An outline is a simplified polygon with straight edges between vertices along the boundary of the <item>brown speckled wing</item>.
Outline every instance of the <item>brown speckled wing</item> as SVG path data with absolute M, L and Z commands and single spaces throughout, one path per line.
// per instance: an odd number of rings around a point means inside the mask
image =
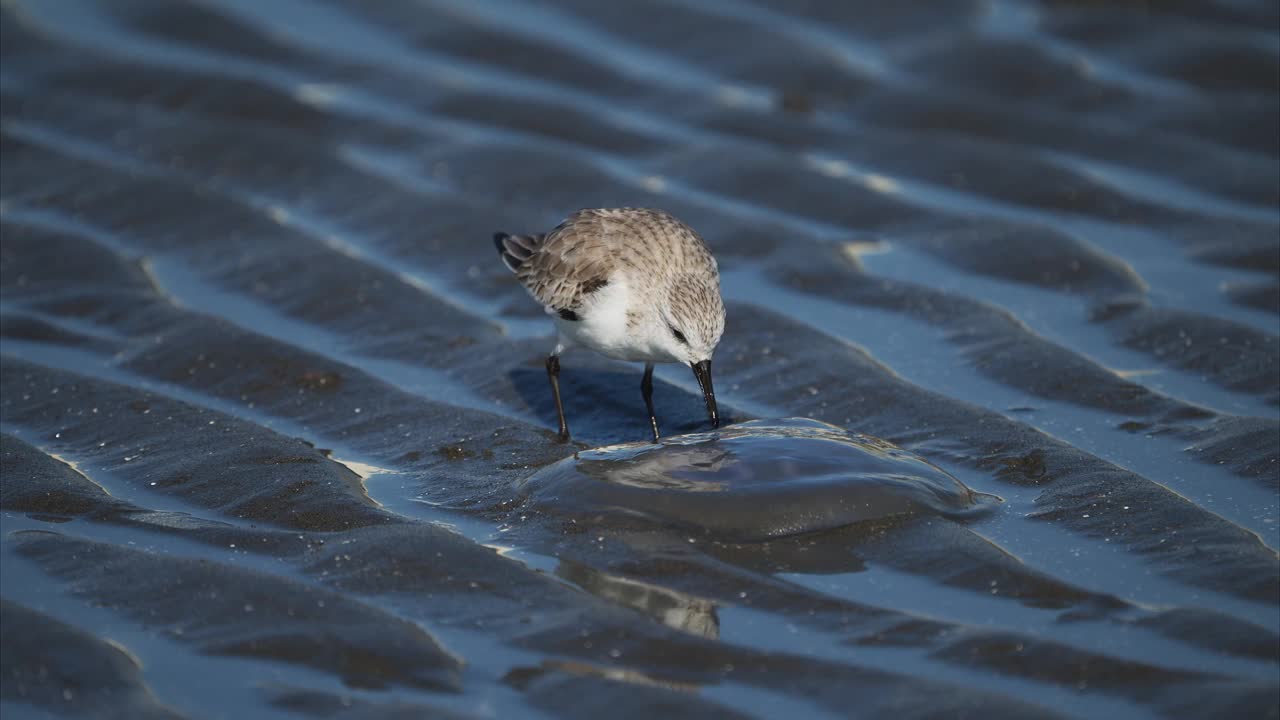
M 578 211 L 548 234 L 536 253 L 517 271 L 517 276 L 534 297 L 545 306 L 557 311 L 574 311 L 579 308 L 584 297 L 606 285 L 615 267 L 616 254 L 610 247 L 607 225 L 601 217 L 589 211 Z
M 650 209 L 619 208 L 615 209 L 587 209 L 576 212 L 548 234 L 536 252 L 516 273 L 536 299 L 556 311 L 577 311 L 586 296 L 605 286 L 615 271 L 624 271 L 636 292 L 643 292 L 646 285 L 652 288 L 684 273 L 702 273 L 717 277 L 714 259 L 703 241 L 692 229 L 666 212 Z

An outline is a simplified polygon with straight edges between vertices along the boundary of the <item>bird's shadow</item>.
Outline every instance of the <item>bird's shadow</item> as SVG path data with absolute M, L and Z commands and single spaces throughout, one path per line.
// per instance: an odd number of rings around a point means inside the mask
M 646 407 L 640 390 L 643 368 L 639 366 L 632 372 L 588 366 L 580 366 L 562 359 L 559 381 L 567 423 L 574 440 L 596 445 L 651 439 Z M 653 399 L 660 432 L 664 436 L 709 430 L 711 426 L 702 397 L 655 377 Z M 532 414 L 549 427 L 558 428 L 558 422 L 551 388 L 544 367 L 517 367 L 508 372 L 513 385 Z M 721 403 L 719 410 L 722 425 L 734 422 L 739 414 Z

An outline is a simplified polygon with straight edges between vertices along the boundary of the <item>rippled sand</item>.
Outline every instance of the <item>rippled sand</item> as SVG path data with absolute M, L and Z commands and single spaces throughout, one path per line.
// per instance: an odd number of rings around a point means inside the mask
M 1280 710 L 1280 13 L 1269 2 L 820 4 L 674 0 L 654 3 L 272 0 L 211 2 L 16 0 L 0 4 L 0 441 L 0 714 L 114 717 L 845 717 L 1275 717 Z M 699 455 L 711 436 L 631 447 L 647 433 L 635 368 L 569 354 L 561 378 L 578 445 L 553 443 L 554 411 L 541 366 L 551 327 L 495 259 L 488 237 L 495 229 L 547 227 L 580 206 L 662 206 L 698 228 L 720 258 L 730 315 L 715 380 L 738 465 Z M 658 370 L 663 429 L 675 434 L 705 431 L 705 413 L 686 370 Z M 849 444 L 835 460 L 755 440 L 787 416 Z M 881 486 L 871 447 L 914 469 Z M 731 486 L 685 503 L 689 485 L 645 487 L 664 478 Z M 858 507 L 839 504 L 871 486 L 882 493 Z

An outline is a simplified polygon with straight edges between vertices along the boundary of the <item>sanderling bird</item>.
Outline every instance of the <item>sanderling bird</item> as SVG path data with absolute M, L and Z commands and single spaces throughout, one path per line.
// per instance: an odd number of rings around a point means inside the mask
M 614 359 L 646 363 L 641 386 L 655 443 L 660 437 L 652 399 L 654 363 L 675 361 L 690 366 L 702 391 L 712 426 L 719 424 L 711 370 L 712 355 L 722 335 L 725 319 L 717 263 L 702 239 L 692 229 L 663 210 L 622 208 L 618 209 L 584 209 L 573 214 L 549 233 L 532 235 L 494 234 L 494 242 L 506 265 L 552 317 L 560 334 L 545 364 L 558 416 L 561 440 L 570 438 L 559 390 L 559 356 L 570 347 L 584 346 Z

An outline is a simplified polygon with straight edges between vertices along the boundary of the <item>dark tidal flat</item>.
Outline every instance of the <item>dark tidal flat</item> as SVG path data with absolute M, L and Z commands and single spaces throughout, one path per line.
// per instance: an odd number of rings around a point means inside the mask
M 10 718 L 1030 718 L 1280 717 L 1280 6 L 1269 0 L 829 2 L 681 0 L 635 3 L 432 0 L 5 0 L 0 18 L 0 717 Z M 720 260 L 729 324 L 714 361 L 723 426 L 713 433 L 687 368 L 659 368 L 655 397 L 665 442 L 649 445 L 637 368 L 579 352 L 565 355 L 561 380 L 575 442 L 560 445 L 542 364 L 552 328 L 492 252 L 492 231 L 547 228 L 581 206 L 663 207 L 698 229 Z

